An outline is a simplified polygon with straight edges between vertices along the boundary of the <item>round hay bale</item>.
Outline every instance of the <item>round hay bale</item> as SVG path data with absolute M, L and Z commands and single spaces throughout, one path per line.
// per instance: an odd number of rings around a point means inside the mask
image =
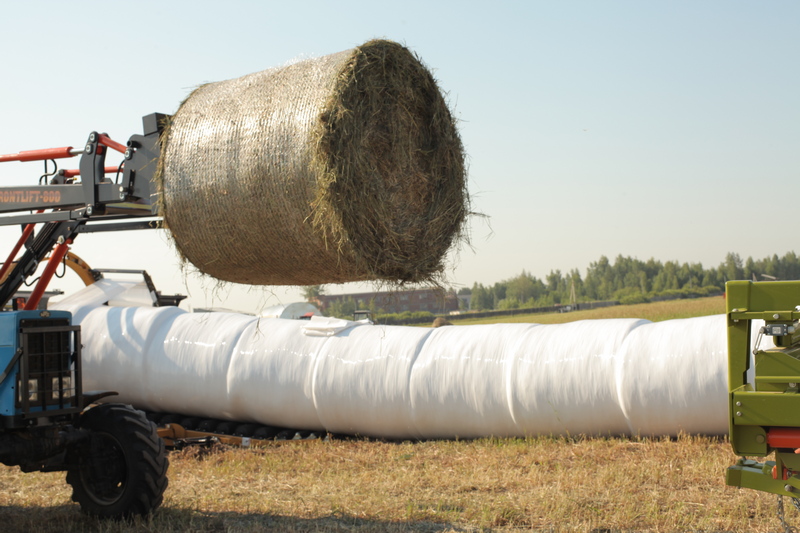
M 462 144 L 449 109 L 432 75 L 408 49 L 391 41 L 374 40 L 354 49 L 199 87 L 180 105 L 163 138 L 159 188 L 162 213 L 179 252 L 204 273 L 221 280 L 260 285 L 309 285 L 371 280 L 402 282 L 432 281 L 442 272 L 445 253 L 459 239 L 469 206 Z

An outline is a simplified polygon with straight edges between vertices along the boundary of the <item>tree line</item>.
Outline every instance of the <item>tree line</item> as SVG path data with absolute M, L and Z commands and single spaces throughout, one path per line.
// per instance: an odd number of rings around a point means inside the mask
M 726 280 L 781 280 L 800 279 L 800 258 L 792 251 L 781 257 L 775 255 L 759 260 L 750 257 L 744 261 L 737 253 L 728 253 L 724 261 L 715 268 L 706 269 L 699 263 L 660 262 L 652 258 L 646 261 L 630 257 L 617 256 L 613 263 L 605 256 L 590 264 L 584 278 L 576 268 L 564 273 L 554 269 L 544 279 L 540 279 L 523 270 L 518 276 L 486 286 L 475 282 L 471 288 L 461 288 L 458 295 L 470 295 L 470 309 L 477 310 L 508 309 L 549 306 L 592 301 L 616 300 L 623 304 L 642 303 L 660 299 L 709 295 L 723 293 Z

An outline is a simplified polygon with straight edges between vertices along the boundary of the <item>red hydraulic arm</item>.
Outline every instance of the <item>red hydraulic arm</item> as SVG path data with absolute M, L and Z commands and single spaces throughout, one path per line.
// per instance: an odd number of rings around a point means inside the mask
M 55 272 L 67 253 L 72 240 L 70 239 L 56 245 L 48 263 L 44 269 L 30 297 L 25 305 L 24 310 L 36 310 L 41 299 Z
M 10 162 L 15 161 L 24 162 L 68 158 L 82 154 L 84 149 L 76 149 L 71 146 L 63 147 L 36 150 L 22 151 L 14 154 L 0 155 L 0 162 Z M 128 147 L 111 139 L 106 134 L 99 134 L 97 140 L 99 144 L 115 150 L 124 155 Z
M 111 139 L 105 134 L 99 134 L 98 139 L 98 143 L 113 149 L 123 154 L 125 154 L 127 147 Z
M 0 162 L 46 161 L 81 156 L 78 170 L 63 169 L 42 175 L 37 186 L 0 187 L 0 226 L 23 224 L 23 232 L 4 264 L 0 265 L 0 307 L 5 306 L 28 278 L 34 275 L 39 264 L 49 252 L 51 257 L 25 306 L 26 311 L 37 308 L 47 286 L 63 260 L 73 239 L 80 233 L 149 229 L 157 226 L 152 219 L 156 216 L 150 204 L 154 193 L 154 177 L 160 152 L 160 138 L 167 120 L 167 115 L 155 113 L 143 117 L 143 134 L 132 135 L 126 145 L 116 142 L 103 133 L 91 132 L 85 145 L 78 149 L 69 146 L 21 152 L 0 156 Z M 116 167 L 105 167 L 105 159 L 110 149 L 123 154 L 124 161 Z M 128 211 L 116 209 L 115 205 L 121 203 L 141 204 L 142 208 Z M 113 181 L 104 176 L 117 173 L 117 179 Z M 81 175 L 80 183 L 70 178 Z M 126 220 L 140 217 L 138 221 Z
M 24 229 L 22 235 L 9 255 L 6 261 L 5 261 L 0 269 L 0 283 L 4 280 L 16 257 L 23 244 L 28 240 L 34 230 L 35 224 L 27 224 Z M 38 210 L 37 214 L 43 213 L 45 210 Z
M 65 147 L 45 149 L 24 151 L 13 154 L 4 155 L 0 155 L 0 162 L 5 162 L 18 161 L 23 162 L 56 159 L 67 158 L 83 153 L 80 149 L 76 150 L 71 147 Z
M 775 428 L 770 428 L 767 434 L 767 441 L 768 445 L 774 448 L 787 448 L 800 449 L 800 428 L 789 428 L 773 427 Z
M 60 175 L 66 178 L 74 177 L 80 175 L 80 169 L 65 169 L 59 171 L 59 175 Z M 106 174 L 113 174 L 117 172 L 121 168 L 110 166 L 103 167 Z

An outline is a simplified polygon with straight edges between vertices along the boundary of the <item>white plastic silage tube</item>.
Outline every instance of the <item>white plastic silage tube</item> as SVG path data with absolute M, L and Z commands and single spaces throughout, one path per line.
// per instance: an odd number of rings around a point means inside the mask
M 319 352 L 314 374 L 314 401 L 320 420 L 326 429 L 333 432 L 397 438 L 418 438 L 426 435 L 416 426 L 413 414 L 412 392 L 408 386 L 421 348 L 432 333 L 432 329 L 395 326 L 376 326 L 367 324 L 355 327 L 329 339 Z
M 628 419 L 630 434 L 653 435 L 676 435 L 681 432 L 692 434 L 721 434 L 727 432 L 728 397 L 727 392 L 727 345 L 725 315 L 711 316 L 646 324 L 632 331 L 625 341 L 620 356 L 619 388 L 621 406 Z
M 83 327 L 85 389 L 112 389 L 122 393 L 112 401 L 124 401 L 144 409 L 288 427 L 396 438 L 435 438 L 582 434 L 595 435 L 674 435 L 680 432 L 718 434 L 727 432 L 727 356 L 725 315 L 652 323 L 642 320 L 594 320 L 555 325 L 503 324 L 480 326 L 450 326 L 436 329 L 343 323 L 314 324 L 313 335 L 307 334 L 308 321 L 258 318 L 230 313 L 191 314 L 177 308 L 111 307 L 100 305 L 97 289 L 107 291 L 107 300 L 122 289 L 110 283 L 90 290 L 70 306 Z

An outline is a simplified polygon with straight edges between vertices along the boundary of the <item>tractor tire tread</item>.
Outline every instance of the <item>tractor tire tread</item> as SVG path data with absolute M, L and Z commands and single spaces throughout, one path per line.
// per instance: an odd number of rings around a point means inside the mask
M 121 494 L 115 501 L 104 504 L 92 496 L 91 489 L 87 488 L 82 469 L 87 468 L 85 456 L 81 461 L 81 466 L 72 468 L 67 473 L 67 481 L 73 488 L 72 499 L 80 504 L 82 511 L 93 516 L 111 518 L 128 518 L 134 515 L 147 515 L 154 511 L 163 501 L 163 494 L 168 484 L 167 474 L 168 462 L 163 440 L 158 437 L 155 424 L 146 418 L 144 413 L 122 404 L 102 404 L 84 412 L 78 422 L 79 427 L 111 436 L 123 451 L 126 464 L 126 482 Z

